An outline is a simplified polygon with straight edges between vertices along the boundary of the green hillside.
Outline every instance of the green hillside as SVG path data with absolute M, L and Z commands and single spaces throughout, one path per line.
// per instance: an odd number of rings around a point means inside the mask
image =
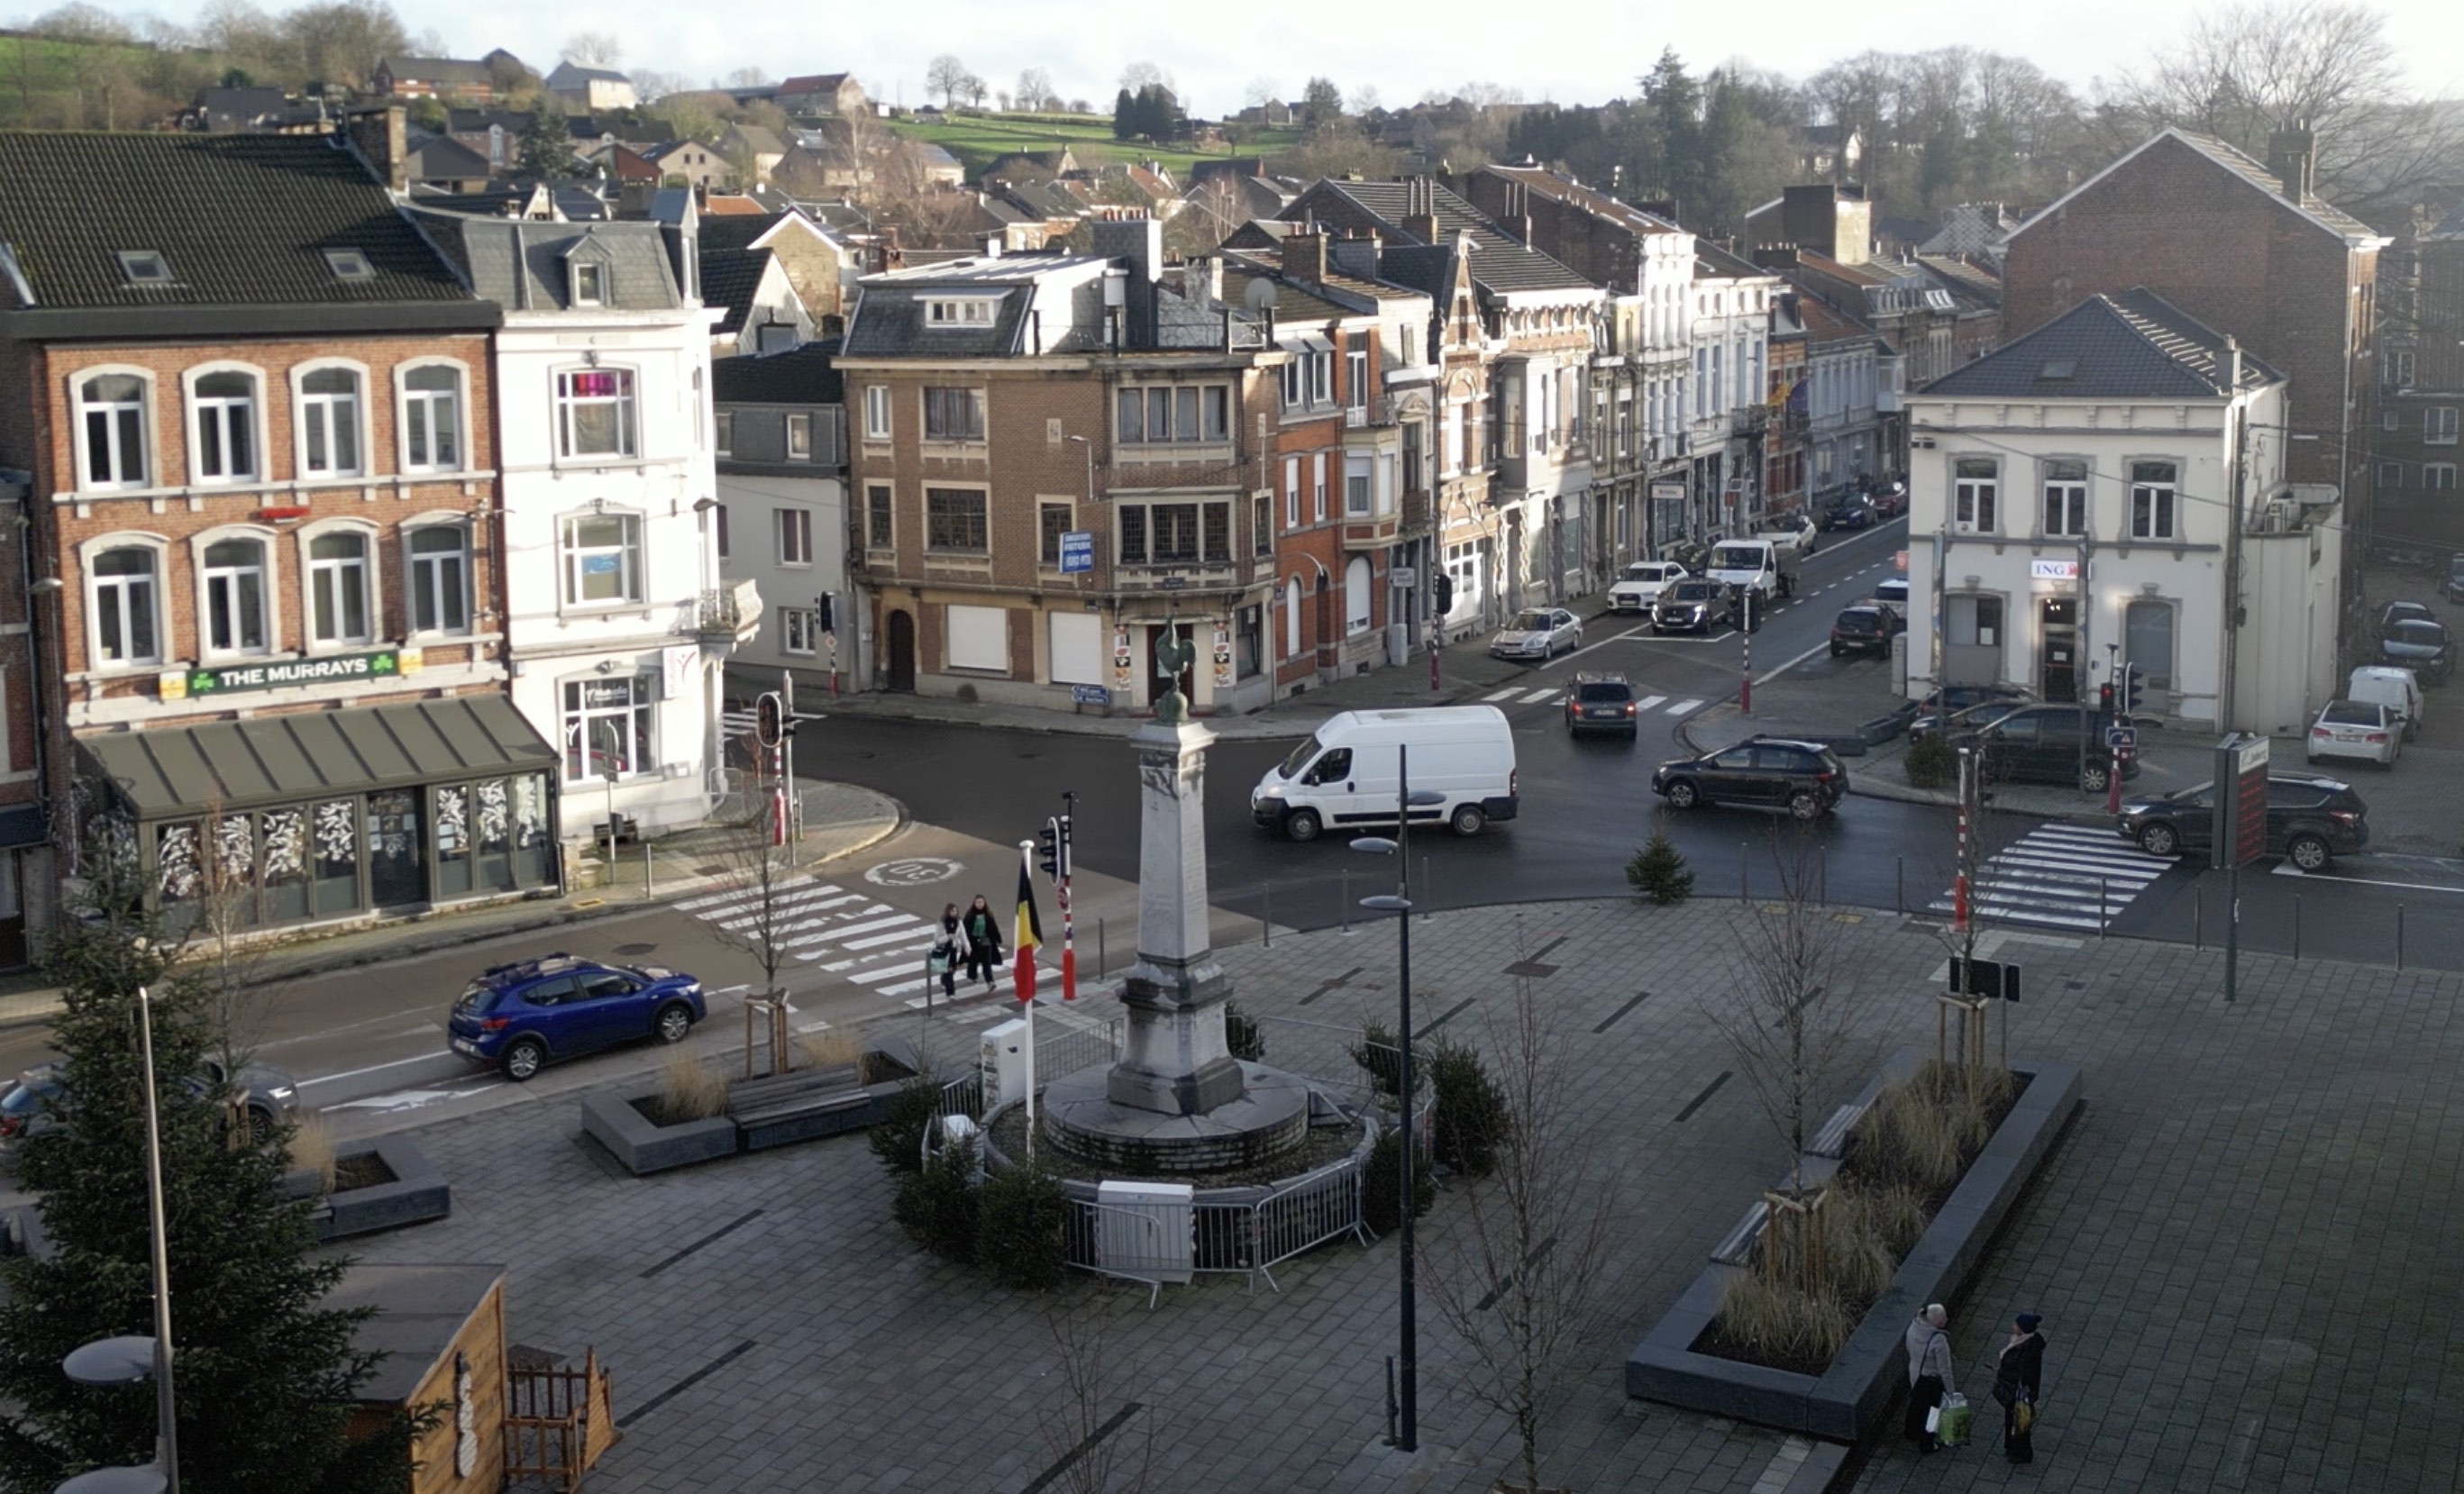
M 1196 160 L 1237 155 L 1273 154 L 1298 142 L 1295 131 L 1265 131 L 1242 148 L 1207 154 L 1113 141 L 1111 119 L 1097 116 L 970 114 L 933 120 L 905 119 L 890 121 L 897 131 L 944 147 L 960 161 L 972 181 L 997 157 L 1013 151 L 1050 150 L 1067 144 L 1086 163 L 1158 160 L 1183 183 Z

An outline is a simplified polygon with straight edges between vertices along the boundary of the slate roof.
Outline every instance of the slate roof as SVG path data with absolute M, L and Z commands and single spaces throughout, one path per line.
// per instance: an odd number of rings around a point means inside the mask
M 702 250 L 700 256 L 700 277 L 704 305 L 724 308 L 725 314 L 714 329 L 715 336 L 733 336 L 743 328 L 763 276 L 774 256 L 769 249 Z
M 1012 355 L 1025 346 L 1025 332 L 1039 279 L 1054 273 L 1111 265 L 1111 259 L 1090 255 L 1023 255 L 993 258 L 971 256 L 866 278 L 858 310 L 843 342 L 847 358 L 917 355 L 958 358 Z M 924 302 L 937 293 L 954 291 L 975 295 L 1001 294 L 991 326 L 927 328 Z M 1047 328 L 1047 344 L 1053 352 L 1092 347 L 1096 331 L 1091 306 L 1076 321 L 1085 323 L 1063 335 Z M 1091 277 L 1073 289 L 1077 297 L 1101 296 L 1100 277 Z
M 577 251 L 594 253 L 609 267 L 605 286 L 609 310 L 670 310 L 686 305 L 670 256 L 667 226 L 640 221 L 564 223 L 480 217 L 413 209 L 415 220 L 468 280 L 476 295 L 502 306 L 508 313 L 565 310 L 570 288 L 567 260 Z
M 1489 174 L 1523 186 L 1529 190 L 1552 199 L 1639 236 L 1685 231 L 1676 225 L 1624 202 L 1545 167 L 1491 165 L 1481 168 Z
M 581 66 L 569 61 L 562 61 L 543 81 L 552 90 L 571 87 L 590 81 L 630 82 L 629 77 L 621 71 Z
M 2265 165 L 2218 137 L 2170 126 L 2121 157 L 2067 193 L 2032 215 L 2011 233 L 2014 237 L 2038 224 L 2056 219 L 2072 200 L 2099 186 L 2102 180 L 2159 143 L 2170 140 L 2188 147 L 2328 231 L 2347 239 L 2383 244 L 2387 238 L 2365 223 L 2311 193 L 2297 203 L 2286 197 L 2280 181 Z
M 447 111 L 448 131 L 454 134 L 484 134 L 493 125 L 500 125 L 509 136 L 518 136 L 532 127 L 536 118 L 536 111 L 495 109 L 453 108 Z
M 715 359 L 712 365 L 714 400 L 716 404 L 832 405 L 844 403 L 844 381 L 834 363 L 842 346 L 839 339 L 806 343 L 790 350 L 764 355 Z
M 1402 219 L 1413 214 L 1414 192 L 1425 192 L 1440 238 L 1450 241 L 1463 231 L 1472 236 L 1469 263 L 1474 280 L 1494 294 L 1597 289 L 1590 282 L 1548 254 L 1517 242 L 1457 194 L 1432 182 L 1391 181 L 1375 183 L 1328 180 L 1315 184 L 1285 209 L 1282 217 L 1291 221 L 1317 219 L 1342 228 L 1377 228 L 1389 242 L 1419 243 L 1402 230 Z
M 2225 397 L 2229 362 L 2225 338 L 2152 292 L 2140 287 L 2119 296 L 2093 296 L 2033 333 L 1923 387 L 1924 396 L 1963 399 L 2101 399 L 2211 400 Z M 2243 350 L 2240 386 L 2246 390 L 2281 381 L 2278 373 Z
M 384 58 L 379 67 L 397 80 L 485 85 L 493 83 L 493 74 L 485 60 L 404 56 Z
M 319 136 L 0 131 L 0 238 L 24 280 L 0 276 L 0 305 L 60 309 L 440 302 L 468 299 L 447 266 L 396 209 L 387 193 L 353 154 Z M 117 253 L 145 249 L 162 253 L 174 278 L 168 286 L 129 285 Z M 356 247 L 375 272 L 363 280 L 339 279 L 320 251 Z
M 1795 299 L 1797 317 L 1802 322 L 1811 341 L 1822 342 L 1878 338 L 1872 328 L 1860 320 L 1810 294 L 1799 294 Z
M 489 161 L 476 151 L 449 136 L 436 136 L 424 141 L 407 152 L 405 162 L 406 176 L 409 180 L 479 180 L 492 175 Z

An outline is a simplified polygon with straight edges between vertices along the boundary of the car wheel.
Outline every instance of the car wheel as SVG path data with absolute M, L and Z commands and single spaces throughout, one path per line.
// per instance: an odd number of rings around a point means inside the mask
M 245 1118 L 249 1142 L 253 1147 L 264 1147 L 274 1139 L 277 1129 L 277 1122 L 271 1110 L 258 1107 L 251 1106 L 246 1108 Z
M 2287 845 L 2287 856 L 2299 869 L 2306 872 L 2322 870 L 2332 859 L 2331 849 L 2324 839 L 2314 833 L 2303 833 L 2294 837 Z
M 1698 787 L 1690 780 L 1679 780 L 1671 783 L 1666 792 L 1666 799 L 1671 807 L 1680 810 L 1690 810 L 1699 804 L 1701 797 Z
M 2082 789 L 2087 792 L 2102 792 L 2108 788 L 2110 780 L 2110 767 L 2104 764 L 2091 763 L 2082 769 L 2080 780 Z
M 1823 808 L 1817 796 L 1808 790 L 1797 790 L 1791 795 L 1787 805 L 1792 818 L 1800 822 L 1810 822 L 1819 817 Z
M 505 1049 L 500 1060 L 500 1066 L 507 1078 L 517 1083 L 523 1083 L 533 1078 L 543 1065 L 545 1058 L 544 1047 L 537 1039 L 523 1038 L 516 1041 Z
M 654 1022 L 654 1037 L 663 1044 L 673 1044 L 681 1041 L 687 1037 L 693 1022 L 690 1007 L 679 1001 L 661 1007 Z
M 2175 855 L 2180 847 L 2180 838 L 2177 830 L 2169 824 L 2155 823 L 2144 826 L 2139 833 L 2138 844 L 2143 850 L 2153 855 L 2167 857 Z
M 1478 835 L 1486 824 L 1486 815 L 1479 805 L 1467 803 L 1459 806 L 1453 811 L 1449 819 L 1450 827 L 1455 835 L 1466 838 Z
M 1304 808 L 1292 811 L 1286 820 L 1285 830 L 1289 839 L 1297 843 L 1312 842 L 1321 832 L 1321 820 L 1315 811 Z
M 1838 646 L 1835 645 L 1830 648 L 1829 651 L 1830 657 L 1836 659 L 1841 656 L 1843 650 Z

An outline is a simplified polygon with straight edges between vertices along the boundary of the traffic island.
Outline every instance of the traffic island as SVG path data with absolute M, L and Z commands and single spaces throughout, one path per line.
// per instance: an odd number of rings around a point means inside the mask
M 1819 1373 L 1793 1373 L 1704 1351 L 1730 1284 L 1754 1266 L 1743 1263 L 1758 1223 L 1753 1215 L 1721 1242 L 1712 1261 L 1628 1356 L 1625 1378 L 1628 1395 L 1844 1442 L 1855 1442 L 1884 1415 L 1905 1386 L 1904 1327 L 1925 1305 L 1952 1299 L 1977 1268 L 1984 1252 L 2081 1104 L 2081 1072 L 2073 1066 L 2046 1063 L 2013 1071 L 2024 1087 L 1839 1351 Z M 1837 1163 L 1828 1155 L 1809 1155 L 1803 1175 L 1828 1176 Z M 1903 1057 L 1868 1088 L 1868 1096 L 1909 1064 Z

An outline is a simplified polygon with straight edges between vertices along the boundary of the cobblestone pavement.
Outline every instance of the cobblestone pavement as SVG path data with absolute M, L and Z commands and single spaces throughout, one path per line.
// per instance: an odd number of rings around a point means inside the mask
M 1422 1452 L 1409 1460 L 1382 1449 L 1382 1383 L 1395 1323 L 1395 1245 L 1335 1244 L 1277 1268 L 1280 1293 L 1216 1277 L 1161 1295 L 1079 1277 L 1046 1299 L 1010 1294 L 915 1252 L 889 1218 L 890 1186 L 863 1142 L 847 1137 L 641 1180 L 622 1176 L 580 1134 L 574 1098 L 510 1095 L 504 1107 L 418 1132 L 456 1188 L 453 1219 L 365 1242 L 369 1260 L 509 1262 L 514 1340 L 609 1363 L 625 1437 L 591 1483 L 602 1492 L 958 1489 L 1024 1494 L 1076 1439 L 1054 1320 L 1100 1336 L 1097 1421 L 1137 1403 L 1104 1445 L 1128 1458 L 1152 1450 L 1151 1490 L 1484 1491 L 1511 1462 L 1510 1427 L 1465 1395 L 1459 1352 L 1423 1292 Z M 2084 1064 L 2089 1104 L 1953 1316 L 1965 1389 L 1984 1398 L 1994 1318 L 2022 1307 L 2043 1310 L 2053 1346 L 2039 1464 L 2009 1479 L 2068 1488 L 2450 1488 L 2464 1443 L 2464 1346 L 2432 1331 L 2464 1285 L 2447 1186 L 2464 1161 L 2464 1127 L 2443 1106 L 2464 1042 L 2451 1014 L 2464 977 L 2246 958 L 2238 1005 L 2221 1003 L 2219 956 L 2156 944 L 1989 934 L 1985 950 L 2030 967 L 2011 1048 Z M 1441 913 L 1414 926 L 1419 1022 L 1476 1044 L 1511 999 L 1520 959 L 1584 1076 L 1567 1101 L 1619 1159 L 1613 1262 L 1571 1395 L 1549 1427 L 1547 1482 L 1581 1490 L 1776 1491 L 1805 1448 L 1774 1432 L 1626 1399 L 1621 1359 L 1785 1158 L 1701 1005 L 1732 981 L 1744 927 L 1736 906 L 1586 903 Z M 1223 951 L 1243 1007 L 1264 1019 L 1271 1063 L 1345 1079 L 1348 1029 L 1393 1007 L 1391 930 L 1364 926 Z M 1859 1002 L 1855 1051 L 1834 1085 L 1843 1098 L 1893 1048 L 1932 1044 L 1936 934 L 1890 917 L 1839 913 L 1836 999 Z M 1874 1491 L 2001 1484 L 1989 1408 L 1977 1448 L 1921 1463 L 1887 1443 L 1859 1476 Z M 1422 1230 L 1429 1273 L 1444 1272 L 1460 1201 L 1442 1197 Z M 1004 1008 L 935 1022 L 927 1044 L 956 1056 Z

